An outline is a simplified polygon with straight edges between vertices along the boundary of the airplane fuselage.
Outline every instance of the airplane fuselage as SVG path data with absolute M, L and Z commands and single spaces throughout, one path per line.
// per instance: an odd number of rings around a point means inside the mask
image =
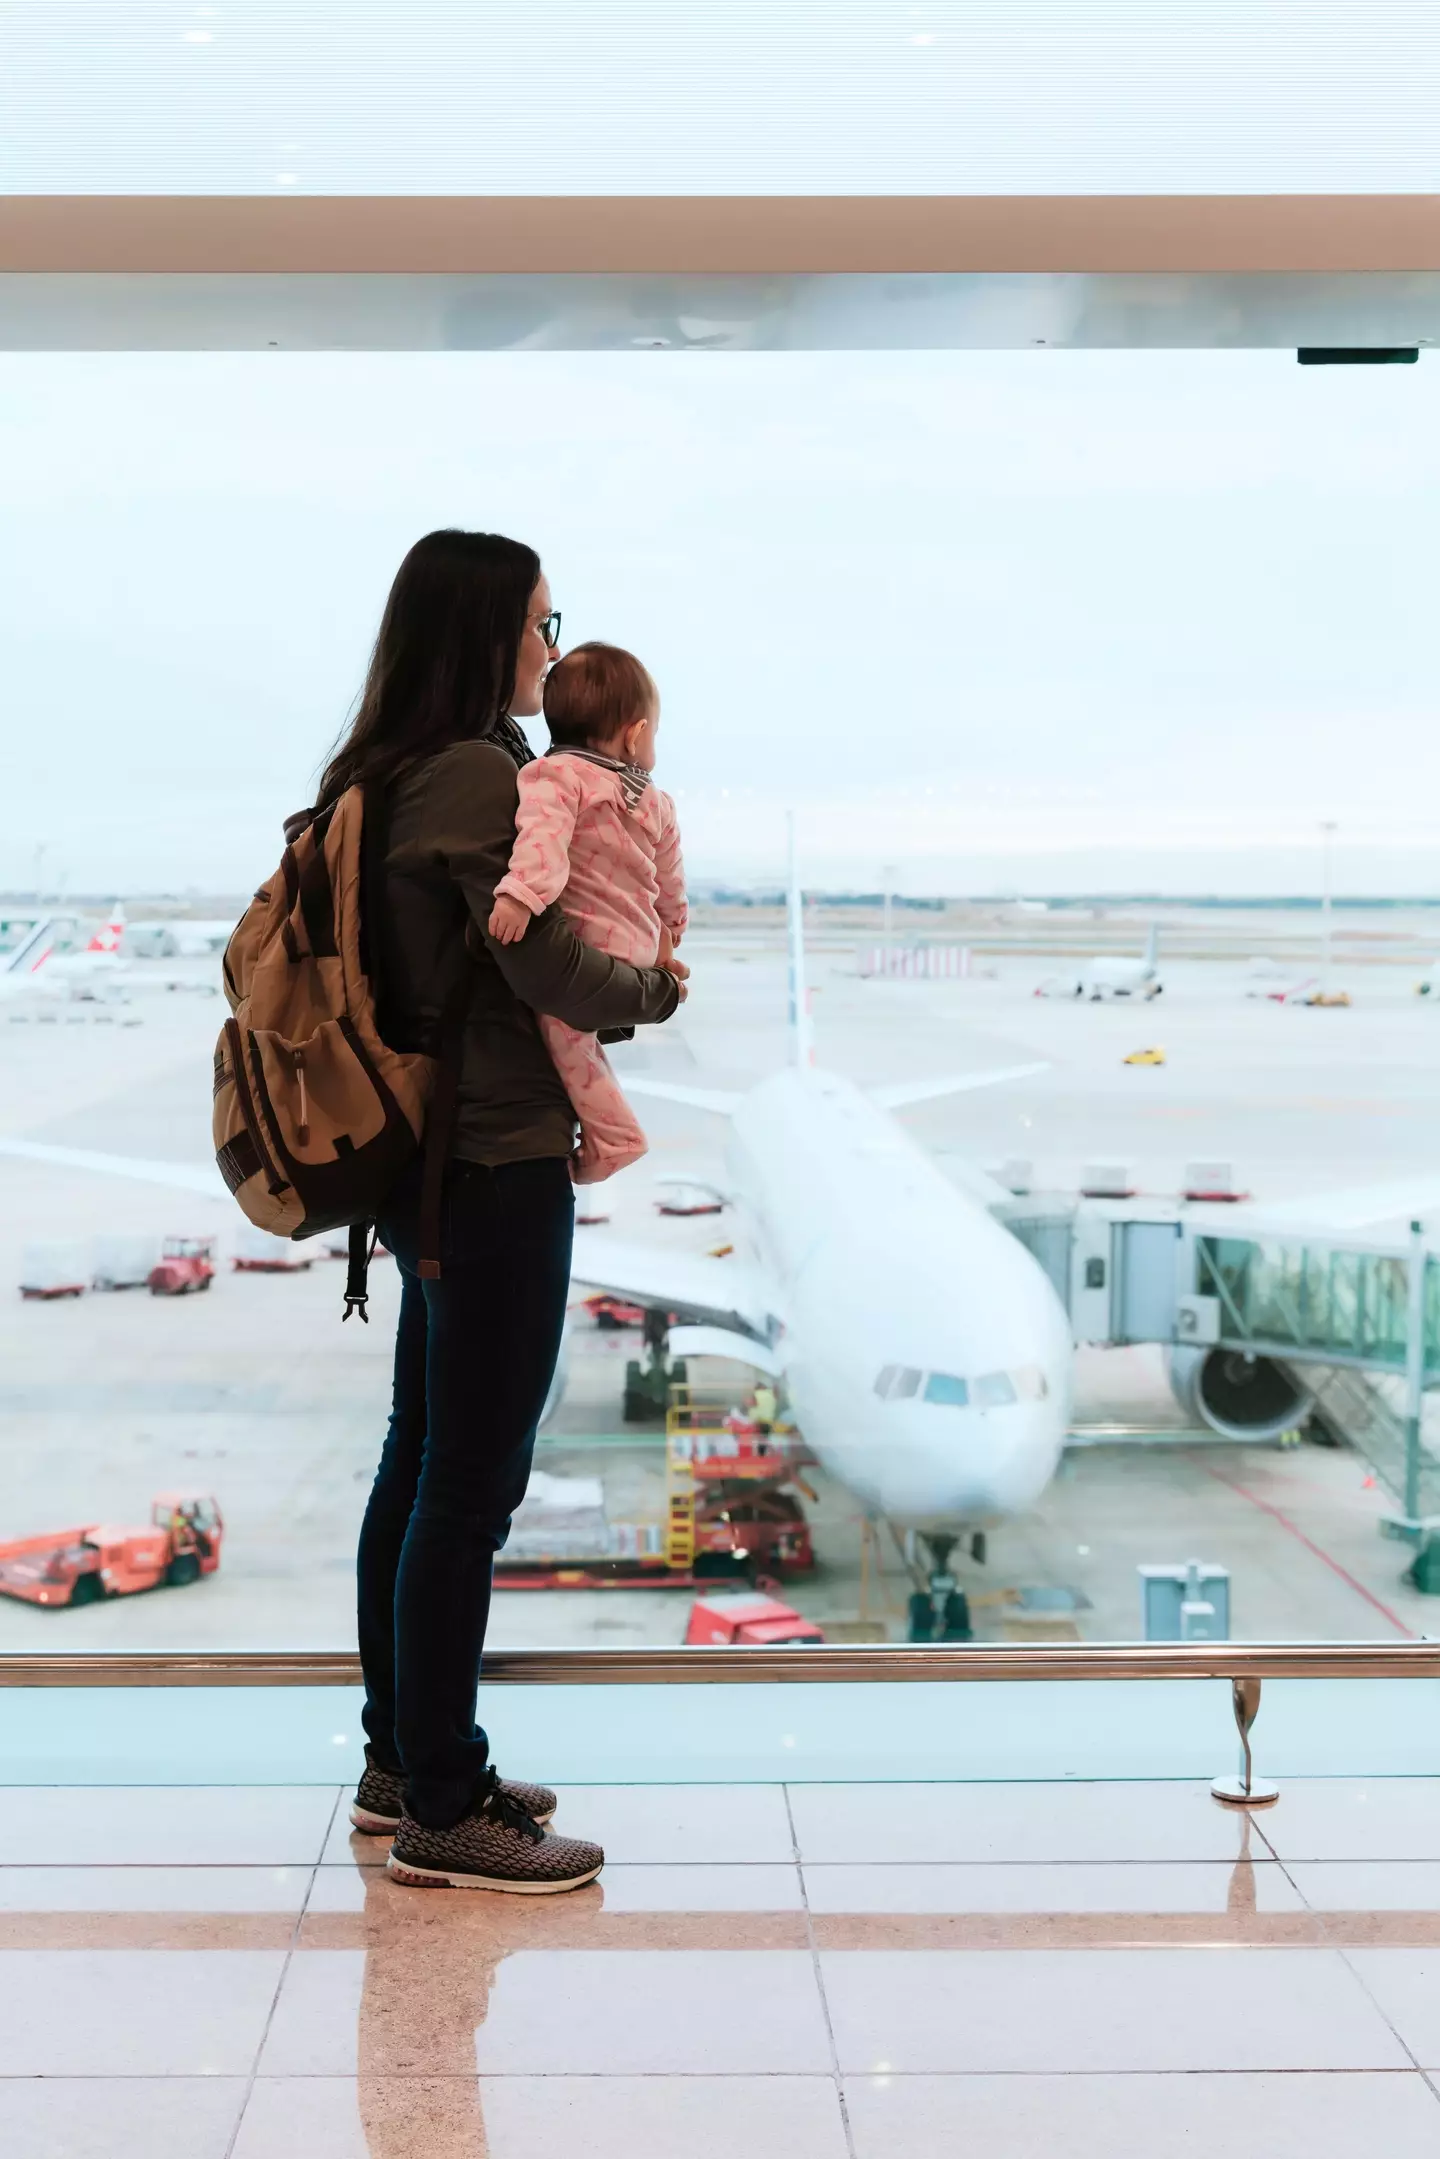
M 890 1115 L 838 1075 L 797 1067 L 778 1074 L 745 1096 L 733 1113 L 729 1163 L 736 1195 L 752 1223 L 784 1317 L 779 1352 L 798 1423 L 817 1459 L 869 1508 L 915 1527 L 982 1523 L 1032 1506 L 1054 1473 L 1068 1428 L 1072 1347 L 1069 1325 L 1047 1277 L 1023 1247 L 948 1179 Z

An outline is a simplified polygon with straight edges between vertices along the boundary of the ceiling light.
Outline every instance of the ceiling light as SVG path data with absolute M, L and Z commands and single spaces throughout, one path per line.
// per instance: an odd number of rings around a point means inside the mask
M 182 41 L 194 44 L 210 43 L 215 41 L 215 33 L 207 30 L 187 30 L 181 34 Z

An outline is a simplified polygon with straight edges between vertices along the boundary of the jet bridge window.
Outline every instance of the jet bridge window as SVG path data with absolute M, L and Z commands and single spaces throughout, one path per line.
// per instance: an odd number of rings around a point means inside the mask
M 875 1391 L 883 1399 L 909 1399 L 915 1396 L 919 1388 L 922 1376 L 918 1369 L 893 1366 L 883 1368 L 875 1384 Z
M 967 1407 L 969 1402 L 969 1387 L 965 1379 L 944 1373 L 932 1373 L 927 1376 L 924 1389 L 924 1398 L 926 1402 L 944 1406 Z
M 976 1407 L 985 1408 L 1013 1405 L 1017 1399 L 1016 1385 L 1008 1373 L 996 1372 L 978 1377 L 973 1384 L 973 1396 Z

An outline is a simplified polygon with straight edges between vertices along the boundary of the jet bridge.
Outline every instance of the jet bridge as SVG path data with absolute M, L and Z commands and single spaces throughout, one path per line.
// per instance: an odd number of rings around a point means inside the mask
M 1235 1220 L 1215 1205 L 1158 1207 L 1140 1202 L 1047 1200 L 1032 1195 L 996 1209 L 997 1216 L 1037 1258 L 1068 1309 L 1077 1342 L 1110 1345 L 1156 1342 L 1166 1347 L 1173 1390 L 1197 1418 L 1225 1436 L 1265 1438 L 1313 1416 L 1365 1456 L 1400 1506 L 1394 1532 L 1415 1539 L 1440 1522 L 1440 1419 L 1427 1418 L 1425 1395 L 1440 1388 L 1440 1257 L 1417 1232 L 1402 1242 L 1267 1229 L 1251 1209 Z

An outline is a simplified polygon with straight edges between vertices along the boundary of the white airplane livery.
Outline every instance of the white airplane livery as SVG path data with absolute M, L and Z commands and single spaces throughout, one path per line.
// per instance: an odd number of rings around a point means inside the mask
M 893 1086 L 870 1094 L 811 1063 L 799 894 L 791 869 L 790 916 L 792 1066 L 739 1096 L 635 1077 L 627 1090 L 729 1115 L 729 1193 L 751 1232 L 756 1260 L 680 1260 L 654 1252 L 637 1268 L 637 1249 L 587 1231 L 577 1249 L 575 1269 L 587 1281 L 704 1311 L 732 1328 L 729 1353 L 783 1379 L 807 1446 L 868 1510 L 928 1537 L 940 1568 L 955 1536 L 1032 1507 L 1052 1478 L 1068 1434 L 1073 1344 L 1068 1317 L 1039 1263 L 989 1213 L 989 1203 L 1009 1196 L 978 1175 L 967 1193 L 947 1178 L 888 1112 L 906 1104 L 1026 1077 L 1037 1065 Z
M 1158 964 L 1158 926 L 1152 922 L 1143 956 L 1112 955 L 1094 956 L 1084 961 L 1077 975 L 1056 977 L 1041 987 L 1037 994 L 1049 996 L 1066 996 L 1098 1002 L 1116 998 L 1134 998 L 1148 1001 L 1161 994 L 1164 987 Z
M 878 1101 L 837 1075 L 798 1066 L 761 1084 L 734 1111 L 730 1153 L 737 1194 L 776 1275 L 780 1311 L 779 1362 L 799 1424 L 818 1459 L 870 1508 L 901 1524 L 924 1529 L 979 1525 L 1031 1507 L 1052 1478 L 1068 1429 L 1072 1347 L 1068 1320 L 1048 1279 L 1027 1250 L 941 1172 Z

